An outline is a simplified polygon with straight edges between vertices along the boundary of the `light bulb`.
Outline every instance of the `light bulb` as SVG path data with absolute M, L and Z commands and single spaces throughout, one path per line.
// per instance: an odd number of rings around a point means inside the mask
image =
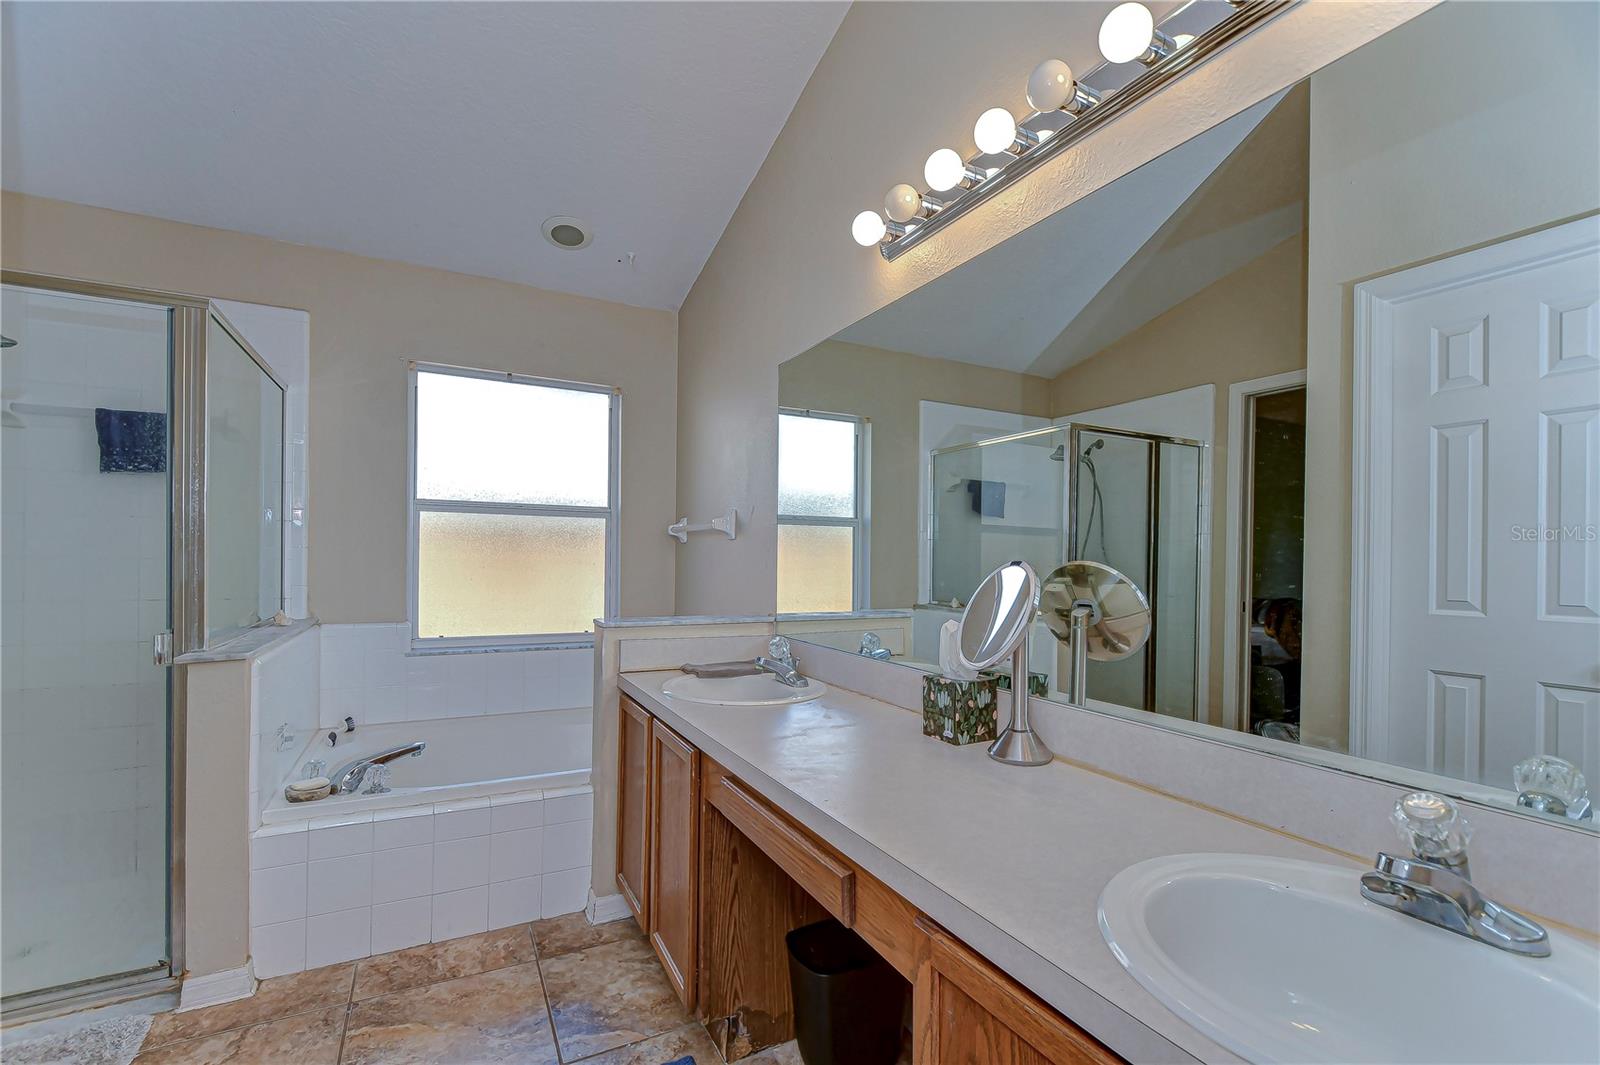
M 979 117 L 974 127 L 974 140 L 979 150 L 987 155 L 1008 151 L 1017 140 L 1017 126 L 1013 116 L 1004 108 L 996 107 L 984 111 Z
M 1102 54 L 1109 63 L 1118 64 L 1144 59 L 1158 42 L 1153 15 L 1143 4 L 1131 0 L 1112 9 L 1103 20 L 1099 33 L 1099 46 Z
M 1040 112 L 1052 112 L 1060 109 L 1075 95 L 1076 79 L 1069 65 L 1058 59 L 1047 59 L 1039 64 L 1030 75 L 1027 85 L 1027 98 L 1030 106 Z
M 1069 65 L 1058 59 L 1047 59 L 1039 64 L 1029 77 L 1027 91 L 1028 102 L 1037 112 L 1046 113 L 1061 110 L 1078 116 L 1100 101 L 1100 95 L 1092 89 L 1079 83 Z M 1040 129 L 1041 138 L 1047 132 Z
M 910 221 L 918 215 L 922 208 L 922 197 L 919 191 L 911 185 L 902 183 L 891 188 L 885 198 L 884 214 L 893 221 L 902 223 Z
M 926 161 L 924 172 L 925 180 L 931 190 L 938 192 L 948 191 L 960 185 L 966 173 L 966 163 L 955 150 L 948 148 L 941 148 L 932 153 Z
M 876 211 L 864 211 L 857 215 L 852 224 L 852 235 L 856 242 L 863 247 L 871 247 L 880 243 L 887 232 L 887 227 L 882 217 Z

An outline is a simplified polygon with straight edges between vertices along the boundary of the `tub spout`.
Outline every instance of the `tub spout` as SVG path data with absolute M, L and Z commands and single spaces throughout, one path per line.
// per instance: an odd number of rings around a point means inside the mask
M 368 771 L 375 766 L 383 765 L 405 756 L 419 757 L 427 747 L 424 741 L 414 741 L 354 761 L 340 768 L 333 776 L 333 791 L 338 794 L 348 794 L 356 792 L 360 787 Z

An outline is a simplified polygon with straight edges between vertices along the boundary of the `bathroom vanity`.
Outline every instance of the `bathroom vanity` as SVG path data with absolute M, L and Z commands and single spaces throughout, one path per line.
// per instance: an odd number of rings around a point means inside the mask
M 831 916 L 860 935 L 911 985 L 916 1062 L 964 1062 L 979 1057 L 1018 1062 L 1106 1063 L 1124 1060 L 813 830 L 674 728 L 700 734 L 709 746 L 714 736 L 660 702 L 655 714 L 625 694 L 620 700 L 622 808 L 618 884 L 685 1006 L 695 1010 L 725 1058 L 732 1061 L 794 1037 L 794 1023 L 784 937 L 790 930 Z

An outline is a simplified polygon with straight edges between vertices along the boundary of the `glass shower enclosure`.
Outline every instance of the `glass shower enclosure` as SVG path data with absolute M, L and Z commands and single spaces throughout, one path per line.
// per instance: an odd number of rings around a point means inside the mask
M 219 589 L 239 586 L 236 540 L 249 542 L 249 604 L 215 608 L 219 631 L 274 615 L 281 601 L 282 388 L 208 301 L 7 272 L 0 291 L 0 379 L 4 418 L 0 436 L 0 805 L 5 851 L 0 881 L 0 1003 L 9 1021 L 172 987 L 182 968 L 182 818 L 183 698 L 169 668 L 175 655 L 207 645 L 205 521 L 213 519 L 210 575 Z M 233 344 L 247 355 L 248 367 L 228 364 Z M 207 366 L 218 369 L 208 393 Z
M 1101 562 L 1125 574 L 1144 591 L 1152 605 L 1152 635 L 1144 649 L 1118 662 L 1089 662 L 1088 691 L 1095 700 L 1195 720 L 1203 697 L 1196 640 L 1202 621 L 1202 582 L 1209 539 L 1203 526 L 1203 444 L 1197 441 L 1092 425 L 1070 423 L 936 450 L 929 457 L 931 596 L 936 603 L 961 602 L 988 572 L 1012 558 L 1026 561 L 1043 577 L 1063 563 L 1083 559 Z M 1050 677 L 1051 688 L 1065 691 L 1070 657 L 1062 647 Z

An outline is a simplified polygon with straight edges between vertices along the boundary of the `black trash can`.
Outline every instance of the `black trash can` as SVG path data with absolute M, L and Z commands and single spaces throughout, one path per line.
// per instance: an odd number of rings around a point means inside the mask
M 833 919 L 792 930 L 787 936 L 798 1048 L 805 1065 L 894 1065 L 900 1054 L 907 982 L 859 936 Z

